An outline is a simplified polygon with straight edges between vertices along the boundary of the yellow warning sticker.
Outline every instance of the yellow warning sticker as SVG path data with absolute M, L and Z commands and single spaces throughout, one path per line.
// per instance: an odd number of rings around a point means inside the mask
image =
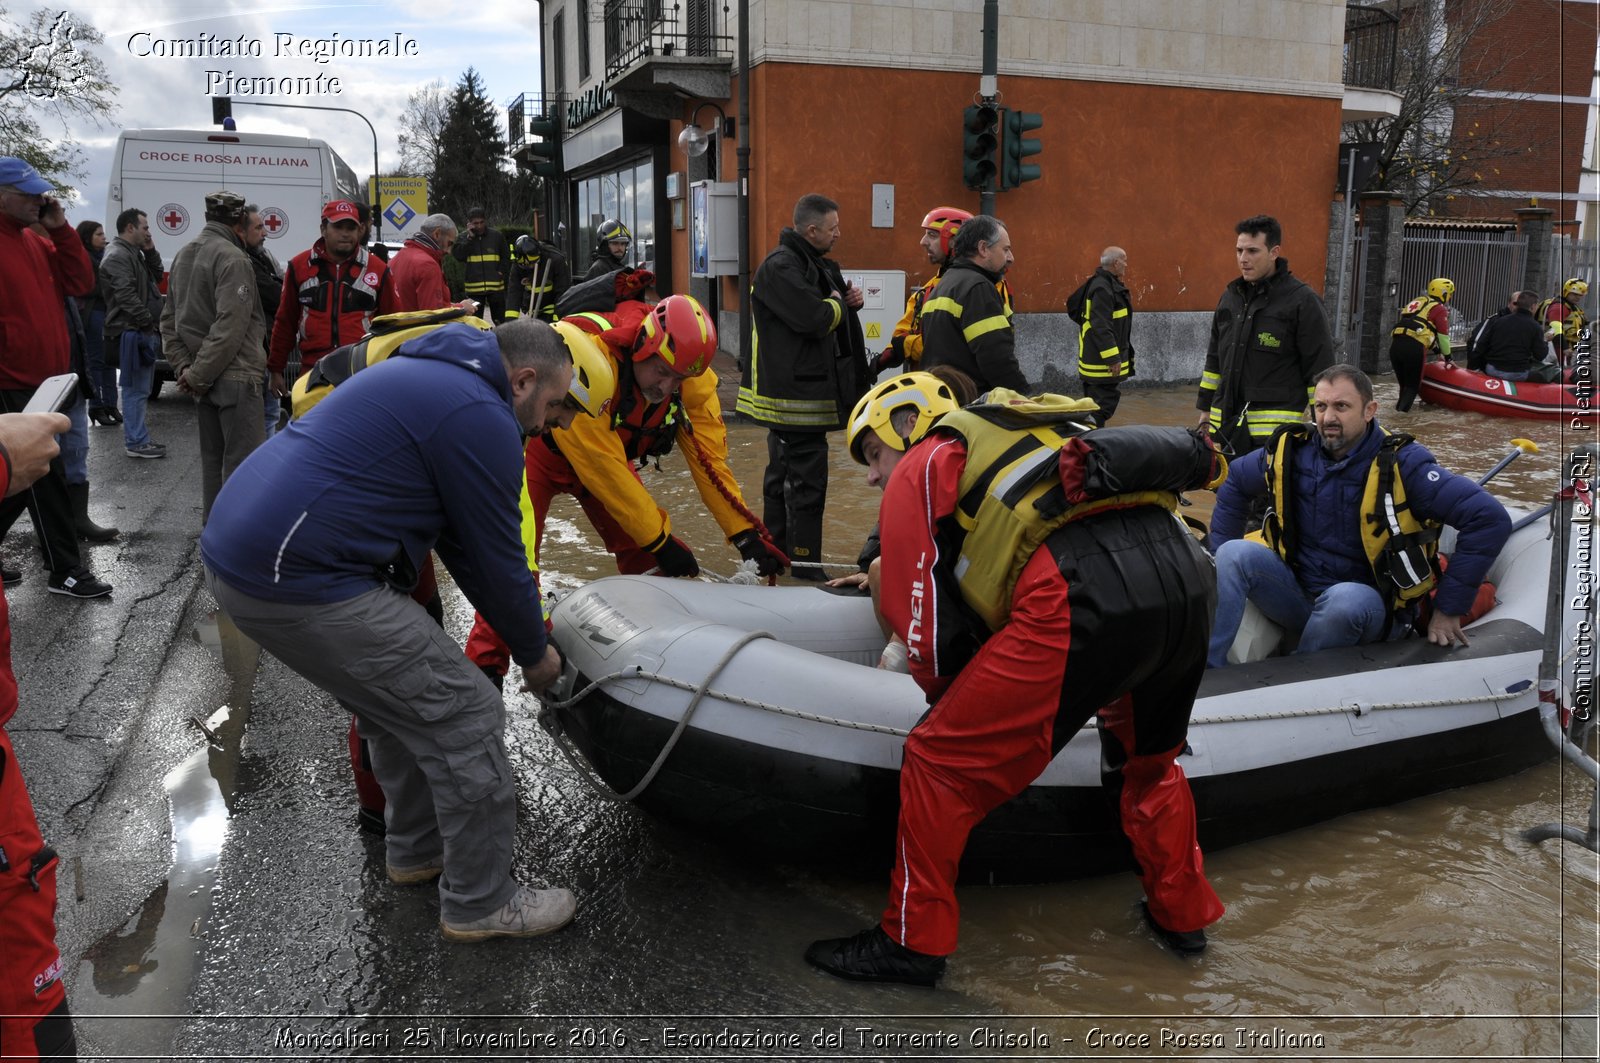
M 881 338 L 881 324 L 874 322 L 869 322 L 866 326 L 866 339 L 877 339 Z

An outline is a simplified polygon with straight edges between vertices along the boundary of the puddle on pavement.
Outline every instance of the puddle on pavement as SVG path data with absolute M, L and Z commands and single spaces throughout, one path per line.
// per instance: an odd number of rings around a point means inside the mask
M 73 1011 L 81 1016 L 142 1016 L 137 1024 L 113 1018 L 119 1028 L 95 1031 L 94 1041 L 115 1044 L 120 1054 L 161 1058 L 168 1052 L 186 1009 L 190 987 L 201 960 L 200 940 L 216 885 L 217 862 L 226 839 L 244 729 L 248 716 L 260 648 L 236 629 L 226 615 L 216 611 L 195 626 L 192 637 L 216 656 L 229 677 L 228 700 L 206 719 L 192 719 L 205 744 L 166 775 L 163 781 L 170 809 L 173 863 L 166 879 L 153 891 L 135 914 L 85 952 L 72 991 Z

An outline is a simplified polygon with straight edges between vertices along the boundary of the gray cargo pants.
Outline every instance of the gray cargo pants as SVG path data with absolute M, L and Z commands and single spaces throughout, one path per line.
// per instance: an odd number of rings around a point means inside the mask
M 516 888 L 511 873 L 516 817 L 515 787 L 504 747 L 505 706 L 500 694 L 417 602 L 384 586 L 345 601 L 328 604 L 282 604 L 257 599 L 230 588 L 207 569 L 206 585 L 237 627 L 266 650 L 355 712 L 359 734 L 368 741 L 373 771 L 387 798 L 387 861 L 402 868 L 423 865 L 443 853 L 444 874 L 440 880 L 441 916 L 452 923 L 476 920 L 504 906 Z

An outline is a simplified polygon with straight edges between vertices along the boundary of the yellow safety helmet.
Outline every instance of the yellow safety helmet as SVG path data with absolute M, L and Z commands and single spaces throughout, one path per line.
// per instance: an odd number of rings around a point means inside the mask
M 1565 281 L 1562 288 L 1562 297 L 1574 296 L 1581 299 L 1586 295 L 1589 289 L 1589 284 L 1586 280 L 1579 278 L 1572 278 Z
M 1455 285 L 1452 279 L 1441 277 L 1432 280 L 1427 284 L 1426 291 L 1429 296 L 1442 302 L 1448 302 L 1455 291 Z
M 930 372 L 912 372 L 895 376 L 871 389 L 856 405 L 847 424 L 847 439 L 852 457 L 860 464 L 868 464 L 863 452 L 863 445 L 868 432 L 874 432 L 885 445 L 902 452 L 921 439 L 940 417 L 961 407 L 949 385 Z M 892 427 L 892 414 L 908 406 L 916 408 L 917 416 L 909 434 L 902 438 Z
M 567 321 L 557 321 L 553 326 L 565 343 L 571 356 L 574 372 L 567 399 L 591 417 L 603 417 L 608 413 L 614 401 L 616 392 L 616 369 L 612 359 L 589 333 Z

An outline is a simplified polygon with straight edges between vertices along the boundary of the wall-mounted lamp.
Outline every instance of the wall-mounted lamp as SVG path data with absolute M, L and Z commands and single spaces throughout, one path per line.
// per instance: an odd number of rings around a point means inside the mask
M 709 150 L 711 136 L 715 134 L 727 138 L 734 134 L 734 121 L 728 118 L 720 106 L 712 101 L 705 101 L 697 106 L 688 124 L 684 126 L 678 137 L 679 146 L 689 157 L 697 157 L 705 154 Z M 718 119 L 717 126 L 710 130 L 700 127 L 697 123 L 701 111 L 709 107 L 716 112 Z

